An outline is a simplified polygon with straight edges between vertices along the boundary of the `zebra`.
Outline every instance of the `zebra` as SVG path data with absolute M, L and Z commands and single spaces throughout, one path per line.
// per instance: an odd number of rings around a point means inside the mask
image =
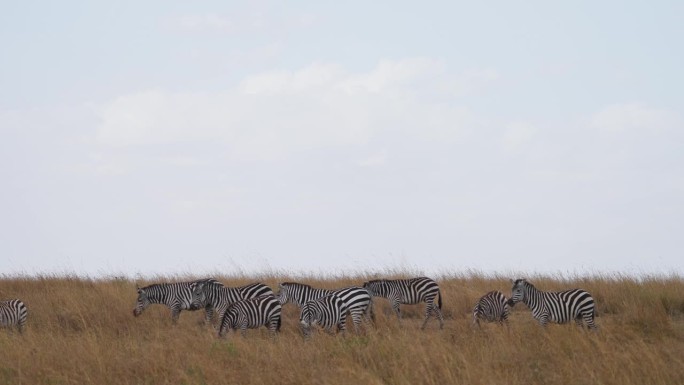
M 27 308 L 21 300 L 17 299 L 9 299 L 11 300 L 0 301 L 0 327 L 9 328 L 10 330 L 15 327 L 21 334 L 26 324 L 27 316 Z
M 253 298 L 265 295 L 272 295 L 274 294 L 271 288 L 262 283 L 255 283 L 233 288 L 224 286 L 223 284 L 215 280 L 209 280 L 203 287 L 205 298 L 204 304 L 205 314 L 205 323 L 212 323 L 215 310 L 219 323 L 222 318 L 227 308 L 233 303 L 243 299 Z
M 197 310 L 201 308 L 206 301 L 203 286 L 215 280 L 211 279 L 203 279 L 195 281 L 172 283 L 161 283 L 149 285 L 142 288 L 137 287 L 138 296 L 136 304 L 132 314 L 137 318 L 151 304 L 164 304 L 170 308 L 172 321 L 176 323 L 182 310 Z
M 417 278 L 392 280 L 372 280 L 364 283 L 363 287 L 369 291 L 372 295 L 387 298 L 391 303 L 392 307 L 397 315 L 398 319 L 401 319 L 400 304 L 417 304 L 424 301 L 427 304 L 425 314 L 425 319 L 420 329 L 424 329 L 429 319 L 430 315 L 436 316 L 440 323 L 440 329 L 442 329 L 444 324 L 442 310 L 442 296 L 438 284 L 432 279 L 425 277 L 415 277 Z M 435 297 L 438 296 L 438 303 L 435 305 Z
M 344 333 L 346 328 L 347 304 L 336 294 L 330 294 L 314 300 L 307 301 L 302 307 L 300 318 L 300 322 L 304 336 L 307 340 L 311 333 L 311 326 L 318 325 L 322 327 L 332 335 L 334 326 L 337 326 L 338 330 Z
M 511 306 L 519 302 L 523 302 L 532 312 L 533 317 L 544 327 L 550 322 L 562 324 L 575 320 L 576 324 L 582 326 L 583 322 L 587 325 L 589 329 L 597 329 L 594 322 L 595 308 L 594 300 L 589 292 L 581 289 L 574 289 L 557 292 L 547 292 L 539 290 L 525 279 L 518 279 L 514 281 L 510 280 L 513 285 L 512 290 L 512 296 L 507 303 Z
M 281 315 L 282 307 L 278 299 L 271 295 L 264 295 L 259 297 L 240 300 L 230 305 L 225 312 L 221 321 L 218 336 L 222 338 L 229 329 L 235 330 L 240 329 L 242 335 L 246 336 L 246 329 L 256 329 L 263 325 L 267 327 L 273 336 L 280 330 L 281 324 Z
M 275 295 L 283 305 L 289 302 L 293 303 L 300 307 L 304 306 L 308 302 L 332 294 L 336 294 L 345 304 L 347 308 L 347 312 L 351 315 L 355 330 L 357 333 L 363 317 L 365 314 L 367 319 L 373 320 L 374 316 L 372 306 L 372 297 L 369 291 L 364 288 L 358 287 L 349 287 L 333 290 L 321 289 L 317 289 L 305 284 L 293 282 L 284 282 L 279 284 L 279 292 Z
M 479 299 L 473 310 L 473 325 L 477 324 L 480 327 L 480 319 L 489 322 L 507 323 L 508 321 L 509 312 L 510 308 L 508 304 L 508 298 L 502 293 L 498 291 L 490 291 Z

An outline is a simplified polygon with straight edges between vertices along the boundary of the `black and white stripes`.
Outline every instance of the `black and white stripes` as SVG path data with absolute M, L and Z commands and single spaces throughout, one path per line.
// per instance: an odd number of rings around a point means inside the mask
M 547 292 L 538 290 L 530 283 L 524 279 L 518 279 L 512 282 L 512 296 L 508 303 L 511 305 L 520 302 L 524 303 L 532 312 L 533 317 L 543 326 L 547 325 L 549 322 L 558 323 L 566 323 L 574 320 L 578 325 L 586 324 L 590 329 L 595 329 L 594 318 L 595 313 L 594 300 L 590 293 L 581 289 L 575 289 L 557 292 Z
M 300 307 L 304 306 L 307 302 L 321 298 L 325 296 L 333 294 L 339 297 L 346 307 L 348 313 L 352 318 L 354 326 L 357 331 L 364 317 L 367 319 L 373 319 L 372 300 L 371 294 L 365 288 L 357 287 L 350 287 L 334 290 L 318 289 L 305 284 L 292 282 L 284 282 L 279 285 L 279 291 L 276 296 L 280 300 L 281 304 L 293 303 Z
M 421 328 L 424 329 L 431 315 L 436 317 L 440 323 L 440 328 L 443 328 L 443 316 L 441 311 L 442 305 L 442 298 L 438 284 L 432 279 L 425 277 L 416 277 L 418 278 L 391 280 L 374 280 L 363 283 L 363 287 L 369 291 L 372 295 L 387 298 L 390 302 L 398 318 L 401 319 L 400 304 L 417 304 L 422 302 L 426 303 L 425 319 Z M 438 302 L 435 304 L 435 297 L 438 297 Z
M 17 299 L 11 299 L 9 300 L 0 301 L 0 327 L 13 329 L 16 328 L 21 333 L 26 324 L 27 316 L 27 308 L 21 300 Z
M 479 325 L 481 319 L 482 320 L 488 322 L 497 322 L 502 323 L 507 322 L 509 314 L 508 298 L 504 294 L 499 291 L 490 291 L 479 299 L 473 309 L 473 324 Z
M 220 323 L 227 308 L 232 304 L 238 301 L 245 299 L 253 298 L 265 295 L 273 295 L 272 289 L 263 283 L 251 283 L 243 286 L 235 287 L 228 287 L 215 280 L 210 280 L 203 285 L 203 289 L 205 296 L 204 306 L 205 310 L 205 322 L 211 323 L 215 311 L 218 321 Z
M 241 300 L 230 305 L 223 316 L 219 329 L 219 337 L 224 336 L 228 330 L 240 330 L 244 336 L 246 329 L 254 329 L 265 325 L 273 335 L 280 330 L 281 324 L 281 314 L 282 308 L 280 302 L 272 295 L 265 295 L 259 297 Z
M 338 330 L 344 332 L 346 329 L 346 324 L 347 306 L 344 300 L 337 294 L 330 294 L 323 297 L 313 300 L 307 302 L 302 306 L 300 318 L 300 322 L 304 336 L 308 338 L 310 336 L 312 325 L 318 325 L 330 333 L 334 333 L 333 329 L 336 325 Z
M 203 307 L 206 301 L 203 286 L 209 282 L 214 281 L 211 279 L 203 279 L 201 280 L 186 282 L 153 284 L 142 288 L 138 288 L 138 297 L 133 313 L 137 318 L 150 304 L 162 304 L 168 306 L 171 310 L 172 321 L 176 322 L 182 310 L 197 310 Z

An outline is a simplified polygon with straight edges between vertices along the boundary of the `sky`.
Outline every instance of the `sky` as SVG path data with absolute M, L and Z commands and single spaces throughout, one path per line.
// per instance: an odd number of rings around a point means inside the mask
M 487 273 L 632 274 L 684 274 L 684 51 L 680 47 L 684 34 L 684 3 L 678 1 L 468 2 L 464 1 L 208 1 L 24 1 L 3 3 L 0 23 L 0 275 L 73 274 L 92 276 L 278 272 L 331 274 L 350 273 L 378 274 L 395 270 L 437 275 L 478 271 Z

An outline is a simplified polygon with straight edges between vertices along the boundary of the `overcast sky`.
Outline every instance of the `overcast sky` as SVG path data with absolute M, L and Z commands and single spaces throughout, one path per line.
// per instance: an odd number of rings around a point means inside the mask
M 458 273 L 470 268 L 486 272 L 635 273 L 684 273 L 684 22 L 684 1 L 576 1 L 566 2 L 264 1 L 161 1 L 19 1 L 3 3 L 0 19 L 0 274 L 73 273 L 88 275 L 261 272 L 375 272 L 406 268 L 427 274 Z

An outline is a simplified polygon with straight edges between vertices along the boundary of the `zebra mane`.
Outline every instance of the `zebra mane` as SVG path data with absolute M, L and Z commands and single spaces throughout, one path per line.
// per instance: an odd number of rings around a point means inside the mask
M 527 280 L 523 278 L 524 279 L 515 279 L 513 282 L 514 285 L 516 285 L 520 284 L 524 282 L 527 283 Z
M 281 286 L 299 286 L 303 287 L 312 288 L 310 285 L 296 282 L 284 282 L 279 285 Z
M 156 283 L 141 287 L 137 287 L 137 290 L 140 291 L 144 291 L 161 286 L 166 285 L 165 283 Z

